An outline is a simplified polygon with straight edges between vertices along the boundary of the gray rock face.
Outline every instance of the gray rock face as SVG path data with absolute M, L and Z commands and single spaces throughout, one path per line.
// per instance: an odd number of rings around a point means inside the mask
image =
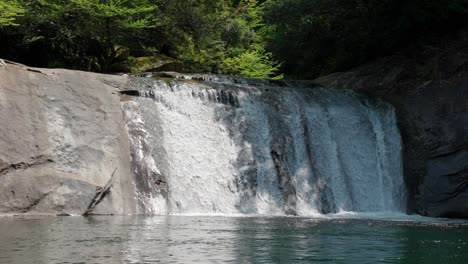
M 0 214 L 69 214 L 73 215 L 90 214 L 130 214 L 136 211 L 130 172 L 129 145 L 123 122 L 119 96 L 112 93 L 127 83 L 127 77 L 109 76 L 76 71 L 47 69 L 35 69 L 24 66 L 7 63 L 0 70 Z
M 404 167 L 405 179 L 410 191 L 409 202 L 410 211 L 430 216 L 455 217 L 468 218 L 468 47 L 465 40 L 443 49 L 431 50 L 425 50 L 411 58 L 400 56 L 396 56 L 383 59 L 348 72 L 339 73 L 320 78 L 315 81 L 323 85 L 346 89 L 350 89 L 381 98 L 392 103 L 396 108 L 400 128 L 404 144 Z

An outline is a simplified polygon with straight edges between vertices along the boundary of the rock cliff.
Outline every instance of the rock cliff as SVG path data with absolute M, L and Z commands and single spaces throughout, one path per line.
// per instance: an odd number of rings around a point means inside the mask
M 128 140 L 124 127 L 119 96 L 115 94 L 116 89 L 125 85 L 128 78 L 121 76 L 109 76 L 90 73 L 66 70 L 32 68 L 7 62 L 0 65 L 0 210 L 0 214 L 47 214 L 70 215 L 95 214 L 135 214 L 135 206 L 133 187 L 130 177 L 130 164 Z

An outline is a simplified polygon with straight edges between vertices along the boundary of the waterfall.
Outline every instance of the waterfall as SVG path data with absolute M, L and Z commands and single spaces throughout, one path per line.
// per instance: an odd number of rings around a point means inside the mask
M 310 87 L 305 85 L 213 77 L 185 76 L 185 80 L 139 77 L 132 80 L 132 91 L 123 91 L 122 103 L 127 129 L 130 137 L 134 180 L 139 202 L 139 212 L 143 214 L 233 214 L 308 215 L 347 212 L 405 212 L 405 188 L 402 174 L 401 141 L 393 108 L 388 104 L 359 95 L 349 91 Z

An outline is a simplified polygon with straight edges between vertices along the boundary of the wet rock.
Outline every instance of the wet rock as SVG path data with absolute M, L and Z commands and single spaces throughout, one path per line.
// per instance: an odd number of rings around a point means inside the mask
M 410 212 L 416 212 L 424 215 L 468 218 L 468 99 L 468 46 L 464 40 L 450 42 L 446 47 L 435 48 L 429 47 L 409 57 L 401 55 L 385 58 L 352 70 L 323 77 L 313 81 L 322 85 L 345 89 L 350 89 L 386 100 L 395 106 L 404 145 L 404 169 L 405 179 L 410 193 L 408 203 Z

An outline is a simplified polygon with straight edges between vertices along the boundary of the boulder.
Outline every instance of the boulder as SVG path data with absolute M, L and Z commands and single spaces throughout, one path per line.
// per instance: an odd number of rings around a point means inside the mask
M 123 121 L 119 95 L 115 91 L 125 85 L 128 77 L 107 75 L 76 71 L 52 69 L 37 69 L 7 62 L 0 70 L 0 214 L 43 214 L 66 215 L 99 214 L 132 214 L 136 212 L 133 187 L 131 179 L 129 144 Z

